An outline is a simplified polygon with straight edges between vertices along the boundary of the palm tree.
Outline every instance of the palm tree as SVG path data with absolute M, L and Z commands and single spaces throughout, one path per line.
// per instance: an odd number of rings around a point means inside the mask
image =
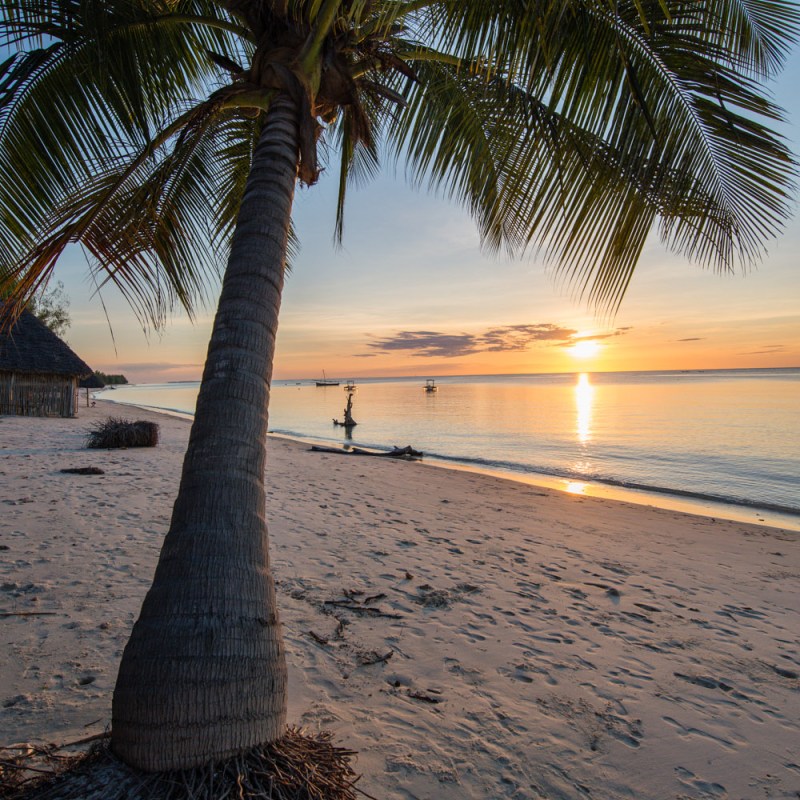
M 752 264 L 783 225 L 794 166 L 791 155 L 769 127 L 781 114 L 764 96 L 759 83 L 777 72 L 798 29 L 798 8 L 788 0 L 132 0 L 2 0 L 5 61 L 0 68 L 0 276 L 21 303 L 46 281 L 66 246 L 81 243 L 98 282 L 119 285 L 145 324 L 159 324 L 176 301 L 192 312 L 220 258 L 227 264 L 178 496 L 153 582 L 122 658 L 113 704 L 113 749 L 124 761 L 148 771 L 190 767 L 281 737 L 285 723 L 285 664 L 268 556 L 264 477 L 269 389 L 296 182 L 313 185 L 322 167 L 339 170 L 337 233 L 341 237 L 346 187 L 378 170 L 380 156 L 403 158 L 413 179 L 440 189 L 471 210 L 488 250 L 540 249 L 590 302 L 605 309 L 616 308 L 656 219 L 662 240 L 695 261 L 727 271 Z

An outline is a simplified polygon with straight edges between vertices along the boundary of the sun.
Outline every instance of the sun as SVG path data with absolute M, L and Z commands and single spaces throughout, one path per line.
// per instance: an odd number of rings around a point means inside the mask
M 573 346 L 569 348 L 571 355 L 577 358 L 585 359 L 597 356 L 600 351 L 601 345 L 597 341 L 588 339 L 576 342 Z

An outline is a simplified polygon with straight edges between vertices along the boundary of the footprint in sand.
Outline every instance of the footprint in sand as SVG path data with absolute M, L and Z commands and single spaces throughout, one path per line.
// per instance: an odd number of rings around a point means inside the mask
M 672 717 L 664 716 L 663 721 L 674 728 L 681 737 L 688 738 L 698 737 L 711 740 L 723 747 L 730 750 L 736 749 L 734 743 L 727 739 L 709 732 L 693 727 L 686 727 Z
M 722 798 L 727 797 L 727 790 L 723 785 L 713 782 L 705 781 L 698 777 L 692 772 L 684 767 L 678 766 L 675 769 L 679 782 L 686 787 L 701 793 L 699 796 L 705 799 Z

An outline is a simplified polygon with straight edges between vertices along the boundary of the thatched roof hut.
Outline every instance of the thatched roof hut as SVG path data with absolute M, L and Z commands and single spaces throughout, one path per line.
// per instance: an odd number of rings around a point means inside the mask
M 9 331 L 0 332 L 0 414 L 73 417 L 77 412 L 76 392 L 78 379 L 92 374 L 91 368 L 83 361 L 55 334 L 43 323 L 28 311 L 24 311 Z

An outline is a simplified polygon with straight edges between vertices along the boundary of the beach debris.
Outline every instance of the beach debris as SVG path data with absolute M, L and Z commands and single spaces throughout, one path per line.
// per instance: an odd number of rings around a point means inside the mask
M 311 629 L 308 633 L 309 637 L 319 644 L 325 646 L 329 644 L 329 638 L 325 637 L 318 634 Z
M 428 584 L 424 584 L 417 587 L 417 595 L 410 597 L 414 602 L 427 608 L 447 608 L 454 602 L 460 601 L 463 595 L 475 593 L 480 591 L 479 587 L 466 583 L 460 583 L 451 589 L 436 589 Z
M 52 744 L 37 744 L 22 742 L 0 747 L 0 798 L 24 798 L 35 796 L 34 790 L 53 781 L 56 777 L 76 763 L 86 758 L 87 753 L 64 753 L 65 750 L 86 745 L 109 737 L 110 733 L 105 732 L 60 745 Z
M 385 663 L 392 658 L 394 651 L 390 649 L 387 653 L 381 655 L 375 651 L 362 652 L 358 653 L 357 658 L 358 661 L 361 666 L 369 666 L 380 663 Z
M 159 425 L 155 423 L 141 420 L 131 421 L 125 419 L 110 417 L 100 422 L 87 432 L 87 447 L 94 449 L 104 449 L 142 447 L 153 447 L 158 444 L 159 432 Z
M 356 751 L 334 745 L 329 732 L 310 734 L 291 726 L 279 741 L 257 747 L 218 763 L 175 772 L 143 773 L 124 764 L 113 755 L 109 745 L 110 733 L 102 733 L 68 745 L 41 747 L 25 743 L 0 749 L 0 796 L 6 800 L 28 800 L 57 797 L 63 800 L 146 800 L 216 800 L 220 798 L 291 800 L 322 798 L 326 800 L 356 800 L 357 796 L 372 797 L 356 787 L 359 777 L 350 766 Z M 64 749 L 93 741 L 88 753 L 64 754 Z
M 417 603 L 425 607 L 442 608 L 449 607 L 454 597 L 448 590 L 442 589 L 434 589 L 427 585 L 419 587 L 417 596 L 412 599 Z
M 344 455 L 356 455 L 393 458 L 404 460 L 421 460 L 424 455 L 422 451 L 418 451 L 410 446 L 400 448 L 396 446 L 391 451 L 382 451 L 368 450 L 356 447 L 350 447 L 343 449 L 316 445 L 312 445 L 310 450 L 316 452 L 328 453 Z
M 60 612 L 50 611 L 0 611 L 0 617 L 4 618 L 16 616 L 20 617 L 41 616 L 47 616 L 56 615 Z
M 353 396 L 356 387 L 349 385 L 344 388 L 347 392 L 347 403 L 343 413 L 343 421 L 341 422 L 334 418 L 333 421 L 334 426 L 340 426 L 348 428 L 354 427 L 357 423 L 352 416 Z
M 105 474 L 104 470 L 97 467 L 89 466 L 91 467 L 86 467 L 64 468 L 60 469 L 61 473 L 88 475 L 100 475 Z
M 367 604 L 386 598 L 386 593 L 379 593 L 374 595 L 366 596 L 363 590 L 350 589 L 341 591 L 344 599 L 323 600 L 322 605 L 324 606 L 343 609 L 356 612 L 367 616 L 382 617 L 396 619 L 402 619 L 402 615 L 384 611 L 382 609 L 373 607 Z
M 430 704 L 438 704 L 443 702 L 443 698 L 434 696 L 432 694 L 428 694 L 419 690 L 415 690 L 409 689 L 406 694 L 413 699 L 417 699 Z
M 378 608 L 358 604 L 352 601 L 334 600 L 327 600 L 323 601 L 323 606 L 331 606 L 359 613 L 370 616 L 398 619 L 404 618 L 401 614 L 386 612 Z

